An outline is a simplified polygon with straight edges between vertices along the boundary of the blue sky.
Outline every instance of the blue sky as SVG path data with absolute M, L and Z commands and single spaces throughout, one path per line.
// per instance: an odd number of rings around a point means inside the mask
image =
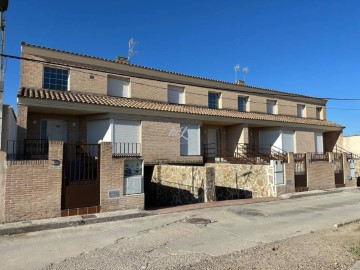
M 20 55 L 20 41 L 37 45 L 111 59 L 115 59 L 116 55 L 127 56 L 128 40 L 133 37 L 138 43 L 135 49 L 140 52 L 132 58 L 132 63 L 177 72 L 232 82 L 234 81 L 234 65 L 248 66 L 250 71 L 246 78 L 246 84 L 318 97 L 351 98 L 359 98 L 360 73 L 360 5 L 360 1 L 310 0 L 273 0 L 231 1 L 197 0 L 165 1 L 159 0 L 145 1 L 133 0 L 129 1 L 115 0 L 64 0 L 60 1 L 38 0 L 9 0 L 9 8 L 6 14 L 6 54 Z M 328 101 L 327 119 L 346 126 L 345 135 L 360 134 L 360 101 Z M 19 85 L 19 61 L 8 59 L 5 77 L 5 103 L 16 106 L 16 95 Z

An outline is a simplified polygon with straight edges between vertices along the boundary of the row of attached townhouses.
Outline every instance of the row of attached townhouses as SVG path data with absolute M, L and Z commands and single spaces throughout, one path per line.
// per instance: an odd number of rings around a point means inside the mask
M 139 209 L 170 205 L 247 197 L 278 196 L 285 193 L 356 185 L 359 169 L 354 164 L 355 157 L 343 149 L 338 151 L 337 143 L 344 127 L 326 119 L 326 99 L 317 98 L 245 85 L 241 82 L 231 83 L 175 73 L 131 64 L 119 56 L 115 61 L 21 43 L 21 56 L 20 87 L 18 94 L 16 136 L 9 136 L 1 155 L 2 165 L 0 221 L 8 222 L 137 208 Z

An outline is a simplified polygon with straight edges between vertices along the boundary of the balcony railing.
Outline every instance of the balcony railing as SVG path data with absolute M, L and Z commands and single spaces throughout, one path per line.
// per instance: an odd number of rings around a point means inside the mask
M 323 161 L 327 161 L 328 163 L 329 159 L 329 153 L 311 153 L 310 161 L 312 162 Z
M 48 160 L 49 145 L 48 140 L 34 139 L 26 139 L 22 141 L 17 141 L 9 140 L 7 143 L 7 160 Z
M 114 158 L 125 157 L 137 157 L 141 156 L 141 143 L 134 143 L 120 142 L 118 143 L 113 143 L 113 156 Z
M 272 160 L 281 160 L 288 163 L 288 157 L 287 152 L 281 149 L 271 145 L 247 144 L 238 144 L 235 149 L 234 152 L 230 153 L 224 149 L 221 149 L 221 145 L 217 145 L 213 143 L 214 144 L 204 144 L 203 149 L 204 157 L 206 161 L 210 162 L 218 158 L 223 158 L 228 161 L 234 163 L 246 163 L 257 164 L 268 163 Z

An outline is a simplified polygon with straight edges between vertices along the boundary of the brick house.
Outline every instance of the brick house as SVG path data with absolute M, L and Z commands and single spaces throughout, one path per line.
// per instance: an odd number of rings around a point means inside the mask
M 241 164 L 264 164 L 272 159 L 287 163 L 284 179 L 293 181 L 282 181 L 283 186 L 290 185 L 285 191 L 293 191 L 297 188 L 309 189 L 335 187 L 334 172 L 334 156 L 325 153 L 332 152 L 344 127 L 326 120 L 326 99 L 317 98 L 245 85 L 241 82 L 231 83 L 181 74 L 130 64 L 124 58 L 118 57 L 115 61 L 21 43 L 21 62 L 20 89 L 18 93 L 17 141 L 8 141 L 5 166 L 4 209 L 0 216 L 0 220 L 11 221 L 144 207 L 144 189 L 143 178 L 145 178 L 145 194 L 147 182 L 152 180 L 155 165 L 158 175 L 162 166 L 199 166 L 212 163 Z M 310 185 L 310 176 L 324 170 L 313 163 L 307 165 L 314 170 L 307 172 L 308 180 L 300 186 L 295 184 L 297 161 L 304 164 L 310 161 L 325 161 L 328 171 L 320 184 Z M 345 176 L 338 184 L 345 185 Z M 324 183 L 331 174 L 329 184 Z M 281 193 L 280 185 L 276 196 Z

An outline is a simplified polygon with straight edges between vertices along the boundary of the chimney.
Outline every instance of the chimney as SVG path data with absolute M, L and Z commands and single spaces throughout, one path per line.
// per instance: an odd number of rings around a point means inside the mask
M 115 60 L 117 63 L 126 64 L 128 64 L 128 59 L 126 57 L 118 56 L 117 56 Z
M 238 80 L 234 82 L 236 83 L 234 84 L 240 85 L 244 85 L 244 81 L 242 80 Z

